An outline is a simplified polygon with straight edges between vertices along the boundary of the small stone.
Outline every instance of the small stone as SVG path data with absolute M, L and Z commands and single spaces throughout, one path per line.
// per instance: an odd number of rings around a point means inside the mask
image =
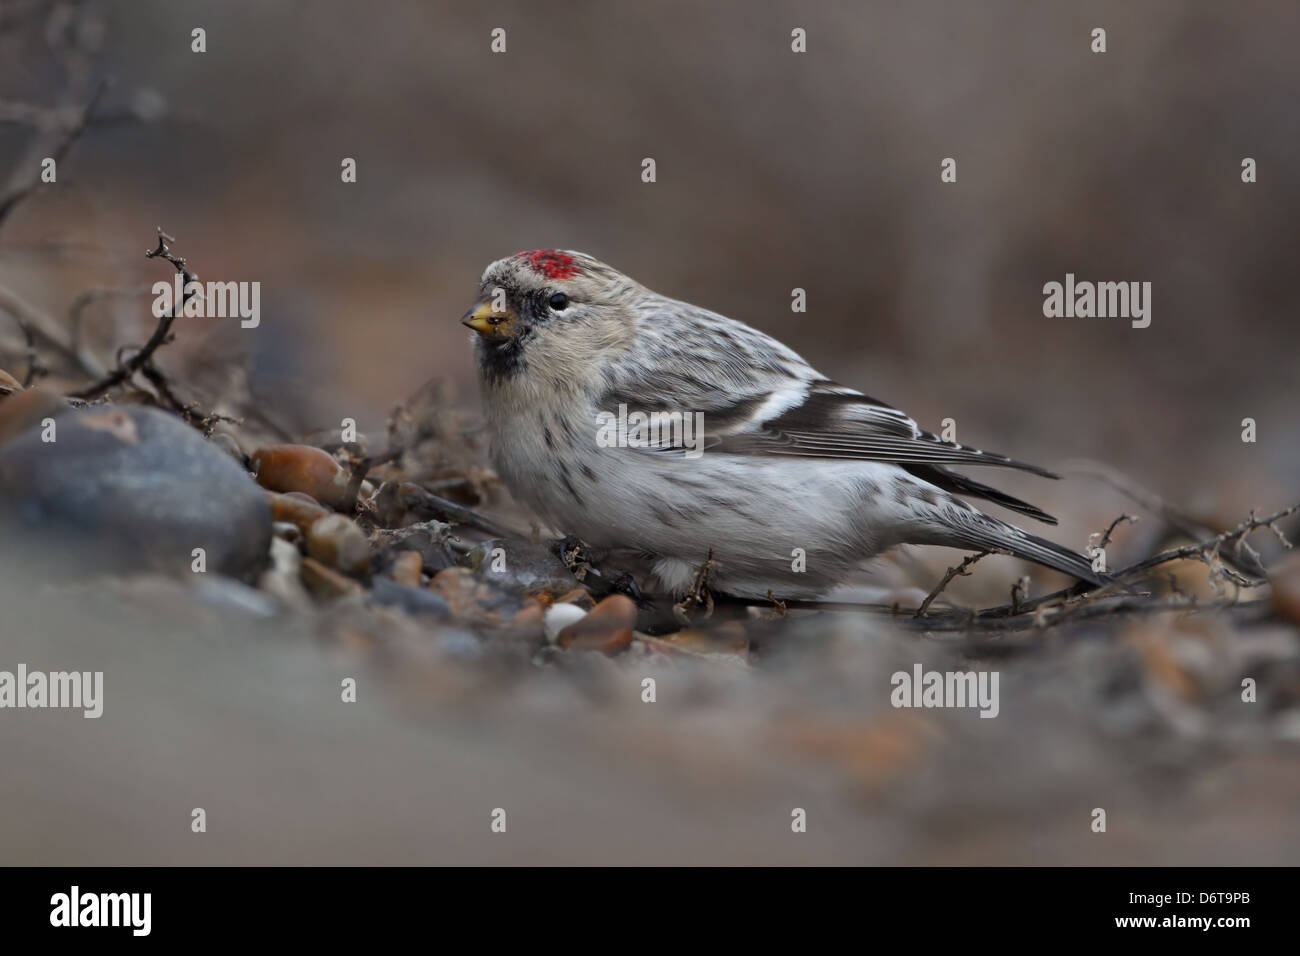
M 661 636 L 659 640 L 674 647 L 699 654 L 736 656 L 742 660 L 747 659 L 749 650 L 749 640 L 743 624 L 738 621 L 730 621 L 706 630 L 686 629 Z
M 314 522 L 307 531 L 306 539 L 308 555 L 332 568 L 354 575 L 364 574 L 370 567 L 370 544 L 366 534 L 350 519 L 340 514 L 330 514 Z
M 39 424 L 46 418 L 57 418 L 74 410 L 63 399 L 39 386 L 8 394 L 0 399 L 0 445 L 30 428 Z
M 355 581 L 311 557 L 303 557 L 301 568 L 301 577 L 308 590 L 319 598 L 336 598 L 362 593 L 362 587 Z
M 275 537 L 292 543 L 296 543 L 303 539 L 303 534 L 299 526 L 290 522 L 272 521 L 272 532 Z
M 540 602 L 532 601 L 524 606 L 515 616 L 510 623 L 509 629 L 516 638 L 533 640 L 545 638 L 544 616 L 547 609 Z
M 423 571 L 433 574 L 456 565 L 455 556 L 447 542 L 450 535 L 450 526 L 436 521 L 427 521 L 395 530 L 382 530 L 378 532 L 379 540 L 385 545 L 386 553 L 405 551 L 415 552 L 420 556 Z
M 287 522 L 295 524 L 305 536 L 316 521 L 333 513 L 307 495 L 299 493 L 284 494 L 266 490 L 265 495 L 271 506 L 273 519 L 277 522 Z
M 412 551 L 401 551 L 396 554 L 389 570 L 393 580 L 399 584 L 408 587 L 418 588 L 421 584 L 422 560 L 419 553 Z
M 466 568 L 454 567 L 439 571 L 429 582 L 428 589 L 436 593 L 447 601 L 456 617 L 489 627 L 500 627 L 506 621 L 511 620 L 522 605 L 519 596 L 503 589 L 492 582 L 478 579 Z
M 303 558 L 296 545 L 278 538 L 272 538 L 270 550 L 270 567 L 262 575 L 258 583 L 261 590 L 289 606 L 295 608 L 303 608 L 310 605 L 310 599 L 302 583 L 301 567 Z
M 250 461 L 259 484 L 272 491 L 306 493 L 325 506 L 338 510 L 346 509 L 351 503 L 348 496 L 349 475 L 327 452 L 307 445 L 280 444 L 264 446 L 253 452 Z
M 573 575 L 564 564 L 548 547 L 520 539 L 492 538 L 477 545 L 468 553 L 468 563 L 472 570 L 481 577 L 509 585 L 515 585 L 533 594 L 561 595 L 573 591 L 576 582 Z
M 556 642 L 565 649 L 598 651 L 610 655 L 615 654 L 627 648 L 631 643 L 637 616 L 637 607 L 633 600 L 620 593 L 606 598 L 580 620 L 565 626 L 558 634 Z
M 373 582 L 373 587 L 370 596 L 375 603 L 385 606 L 397 607 L 413 616 L 431 615 L 441 619 L 447 619 L 451 614 L 451 608 L 447 601 L 439 595 L 423 588 L 404 586 L 384 577 L 376 577 Z
M 195 599 L 201 603 L 220 610 L 232 611 L 254 617 L 263 618 L 273 617 L 277 610 L 273 601 L 265 594 L 239 581 L 219 575 L 201 575 L 196 583 L 193 592 Z
M 587 611 L 572 604 L 558 603 L 552 605 L 545 610 L 543 619 L 545 636 L 549 642 L 555 643 L 558 639 L 561 631 L 579 621 L 587 615 Z

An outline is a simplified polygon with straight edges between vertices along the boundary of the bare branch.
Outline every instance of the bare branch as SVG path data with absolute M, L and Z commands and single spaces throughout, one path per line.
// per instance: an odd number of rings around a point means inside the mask
M 1126 514 L 1122 514 L 1112 521 L 1105 531 L 1101 534 L 1099 542 L 1094 546 L 1104 550 L 1109 544 L 1113 534 L 1118 525 L 1123 522 L 1136 523 L 1140 518 Z
M 695 572 L 691 586 L 685 596 L 672 609 L 675 618 L 684 625 L 690 623 L 689 611 L 698 608 L 704 608 L 704 618 L 710 617 L 714 609 L 714 601 L 711 589 L 711 580 L 713 571 L 716 566 L 713 556 L 713 551 L 710 547 L 704 561 Z
M 967 557 L 957 566 L 948 568 L 943 578 L 935 588 L 929 593 L 913 616 L 920 617 L 924 615 L 931 604 L 944 590 L 953 579 L 958 576 L 968 576 L 970 567 L 989 554 L 989 551 L 981 551 Z
M 85 130 L 96 108 L 111 83 L 106 79 L 100 82 L 86 105 L 81 111 L 78 121 L 67 129 L 51 151 L 50 156 L 57 164 L 61 162 Z M 0 229 L 16 207 L 40 185 L 40 173 L 34 169 L 26 182 L 13 187 L 0 201 Z
M 157 349 L 171 340 L 170 330 L 174 320 L 182 314 L 183 307 L 191 296 L 190 286 L 198 277 L 188 271 L 185 259 L 172 254 L 168 243 L 176 240 L 158 228 L 158 246 L 153 250 L 146 252 L 146 258 L 165 258 L 183 277 L 181 298 L 169 313 L 161 317 L 153 333 L 143 347 L 98 381 L 78 391 L 71 393 L 71 397 L 90 400 L 129 380 L 138 371 L 152 363 L 152 358 Z
M 1252 532 L 1265 528 L 1274 529 L 1276 523 L 1300 511 L 1299 503 L 1265 518 L 1255 518 L 1253 511 L 1249 518 L 1234 529 L 1203 542 L 1169 550 L 1134 564 L 1115 573 L 1115 580 L 1130 580 L 1148 570 L 1176 560 L 1191 558 L 1202 560 L 1212 565 L 1212 558 L 1217 558 L 1223 546 L 1243 539 Z M 1244 586 L 1258 586 L 1265 582 L 1248 579 L 1234 571 L 1229 576 Z M 1220 565 L 1220 569 L 1227 575 L 1227 567 Z
M 11 313 L 25 329 L 30 331 L 39 339 L 62 354 L 76 365 L 79 370 L 89 376 L 102 376 L 105 372 L 104 367 L 89 353 L 80 348 L 70 339 L 61 323 L 4 286 L 0 284 L 0 309 Z

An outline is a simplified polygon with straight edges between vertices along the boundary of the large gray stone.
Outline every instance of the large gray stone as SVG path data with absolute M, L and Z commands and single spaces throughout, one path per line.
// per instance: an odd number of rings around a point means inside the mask
M 175 416 L 147 407 L 98 406 L 58 417 L 53 442 L 43 441 L 41 426 L 31 427 L 0 446 L 0 522 L 10 545 L 21 541 L 37 558 L 48 557 L 58 565 L 107 569 L 154 569 L 182 576 L 192 574 L 194 548 L 205 549 L 206 571 L 246 578 L 258 572 L 266 560 L 271 532 L 271 511 L 261 488 L 233 459 Z

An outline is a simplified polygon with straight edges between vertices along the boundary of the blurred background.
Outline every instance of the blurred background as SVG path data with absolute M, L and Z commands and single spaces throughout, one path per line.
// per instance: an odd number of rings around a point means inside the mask
M 88 3 L 103 19 L 85 82 L 115 77 L 102 108 L 150 118 L 90 128 L 49 187 L 17 211 L 0 244 L 0 276 L 33 298 L 71 299 L 83 287 L 169 278 L 140 256 L 161 224 L 202 277 L 263 282 L 263 327 L 182 326 L 181 347 L 252 356 L 253 384 L 294 426 L 319 429 L 350 415 L 370 427 L 431 376 L 450 380 L 469 408 L 476 402 L 465 332 L 457 323 L 487 262 L 522 249 L 553 247 L 587 250 L 661 292 L 721 311 L 780 337 L 829 375 L 908 410 L 929 428 L 954 417 L 960 440 L 1057 465 L 1073 458 L 1103 458 L 1175 499 L 1210 509 L 1269 503 L 1300 486 L 1296 421 L 1300 288 L 1296 283 L 1300 76 L 1293 59 L 1300 9 L 1291 3 L 694 3 L 191 2 Z M 1044 318 L 1042 286 L 1070 272 L 1080 279 L 1152 282 L 1153 325 L 1137 331 L 1121 320 Z M 1 34 L 0 91 L 8 99 L 50 104 L 65 80 L 38 27 Z M 107 300 L 87 312 L 87 335 L 118 345 L 123 323 L 153 324 L 138 302 Z M 27 128 L 0 125 L 0 169 L 12 169 L 30 143 Z M 808 290 L 808 314 L 790 312 L 791 288 Z M 1258 444 L 1240 442 L 1242 417 L 1258 420 Z M 1108 53 L 1091 53 L 1091 28 L 1107 29 Z M 341 158 L 357 159 L 358 182 L 340 182 Z M 957 183 L 940 183 L 942 158 L 957 159 Z M 791 53 L 790 30 L 807 30 L 808 53 Z M 1258 183 L 1241 183 L 1241 159 L 1258 161 Z M 489 52 L 493 28 L 507 30 L 507 53 Z M 207 53 L 190 52 L 193 27 L 207 30 Z M 656 159 L 658 182 L 641 183 L 642 158 Z
M 892 3 L 666 2 L 253 2 L 0 0 L 0 101 L 77 109 L 111 76 L 96 122 L 0 232 L 0 283 L 61 317 L 87 289 L 117 289 L 82 310 L 85 342 L 103 358 L 152 329 L 147 287 L 171 271 L 142 257 L 161 225 L 202 279 L 261 281 L 263 321 L 256 331 L 218 320 L 184 319 L 158 363 L 188 383 L 215 369 L 245 369 L 252 394 L 292 434 L 336 427 L 345 416 L 378 433 L 394 405 L 436 378 L 471 417 L 478 407 L 462 314 L 488 261 L 528 248 L 586 250 L 658 291 L 725 313 L 781 338 L 831 377 L 905 409 L 927 429 L 953 417 L 959 440 L 1067 472 L 1058 484 L 1008 474 L 1002 485 L 1063 516 L 1060 539 L 1077 547 L 1132 502 L 1095 477 L 1100 469 L 1222 526 L 1293 503 L 1300 488 L 1300 283 L 1296 282 L 1300 169 L 1300 6 L 1287 2 Z M 703 770 L 746 735 L 761 708 L 781 728 L 783 706 L 847 707 L 849 728 L 809 731 L 792 751 L 849 770 L 849 789 L 828 782 L 828 812 L 862 827 L 860 840 L 818 837 L 814 850 L 754 844 L 741 823 L 699 860 L 827 859 L 882 862 L 1094 861 L 1083 814 L 1098 801 L 1070 788 L 1132 769 L 1091 722 L 1088 703 L 1025 705 L 1025 723 L 970 720 L 989 741 L 975 748 L 965 730 L 869 731 L 847 681 L 825 691 L 846 658 L 887 675 L 891 650 L 865 664 L 861 632 L 779 685 L 749 687 L 744 707 L 700 684 L 719 744 L 673 759 L 641 738 L 640 710 L 620 734 L 547 738 L 591 771 L 586 795 L 608 793 L 602 754 L 616 751 L 665 784 L 681 813 L 647 799 L 644 840 L 578 831 L 519 860 L 677 860 L 726 823 L 704 810 L 739 798 Z M 1161 816 L 1171 789 L 1146 780 L 1119 785 L 1147 815 L 1126 842 L 1123 861 L 1263 861 L 1295 849 L 1297 833 L 1273 799 L 1300 789 L 1287 764 L 1238 754 L 1272 783 L 1226 807 L 1222 787 L 1241 765 L 1193 786 L 1186 818 Z M 1151 282 L 1152 325 L 1139 331 L 1122 319 L 1044 318 L 1042 286 L 1071 272 L 1080 280 Z M 782 829 L 802 762 L 748 758 L 744 787 L 771 773 L 770 806 L 738 805 Z M 257 817 L 254 785 L 240 792 L 252 826 L 227 859 L 297 859 L 266 837 L 291 817 Z M 23 175 L 48 131 L 0 122 L 0 176 Z M 132 856 L 119 841 L 154 832 L 142 816 L 103 833 L 98 860 L 184 859 L 185 846 Z M 591 714 L 562 681 L 552 697 L 523 722 L 570 730 Z M 1096 665 L 1098 694 L 1111 693 L 1110 668 L 1138 667 L 1171 636 L 1147 633 Z M 463 737 L 441 728 L 448 755 L 488 738 L 530 752 L 497 709 Z M 1123 729 L 1201 739 L 1208 731 L 1147 702 Z M 53 840 L 63 823 L 44 798 L 74 786 L 71 769 L 24 796 L 47 815 L 34 831 Z M 930 739 L 945 742 L 901 790 L 879 789 Z M 422 859 L 396 830 L 368 861 Z M 956 799 L 971 777 L 1016 765 L 972 803 Z M 0 328 L 0 355 L 16 375 L 25 346 L 15 328 Z M 289 726 L 288 706 L 268 690 L 259 727 Z M 1 846 L 30 861 L 42 843 L 13 831 Z M 1201 836 L 1173 851 L 1182 819 L 1202 818 Z M 345 859 L 351 847 L 315 845 L 301 860 Z M 278 800 L 329 765 L 324 750 Z M 792 288 L 807 290 L 808 314 L 790 312 Z M 340 182 L 342 158 L 357 160 L 358 182 Z M 957 159 L 957 183 L 939 181 L 943 158 Z M 1242 158 L 1258 162 L 1258 183 L 1241 182 Z M 790 51 L 793 28 L 807 30 L 807 53 Z M 507 52 L 490 52 L 491 30 L 505 28 Z M 1241 442 L 1244 417 L 1258 422 L 1258 442 Z M 190 52 L 193 28 L 206 29 L 206 53 Z M 1091 52 L 1093 28 L 1106 29 L 1107 53 Z M 656 159 L 657 182 L 641 182 L 643 158 Z M 627 801 L 646 791 L 615 772 Z M 545 799 L 571 806 L 575 789 L 558 788 Z M 158 674 L 163 682 L 191 669 L 171 661 Z M 1049 783 L 1034 773 L 1061 750 Z M 1021 777 L 1043 783 L 1006 798 Z M 218 401 L 229 376 L 208 375 Z M 1151 546 L 1135 531 L 1118 548 Z M 1033 725 L 1037 751 L 1014 728 Z M 487 859 L 471 845 L 451 857 Z M 963 770 L 960 753 L 988 758 Z M 79 861 L 75 842 L 54 855 Z

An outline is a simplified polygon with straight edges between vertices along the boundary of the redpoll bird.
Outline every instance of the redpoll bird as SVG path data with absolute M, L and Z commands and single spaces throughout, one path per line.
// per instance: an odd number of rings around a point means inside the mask
M 1056 478 L 1041 468 L 946 441 L 922 430 L 904 413 L 826 378 L 785 345 L 739 321 L 657 294 L 591 256 L 541 249 L 492 262 L 481 279 L 480 301 L 462 320 L 473 335 L 494 466 L 508 488 L 549 523 L 596 548 L 646 557 L 664 590 L 685 592 L 711 550 L 714 562 L 711 581 L 717 591 L 744 597 L 808 597 L 842 583 L 867 559 L 897 544 L 927 544 L 1011 554 L 1097 584 L 1098 577 L 1085 557 L 979 511 L 956 496 L 977 497 L 1054 525 L 1055 519 L 1033 506 L 946 467 L 998 465 Z

